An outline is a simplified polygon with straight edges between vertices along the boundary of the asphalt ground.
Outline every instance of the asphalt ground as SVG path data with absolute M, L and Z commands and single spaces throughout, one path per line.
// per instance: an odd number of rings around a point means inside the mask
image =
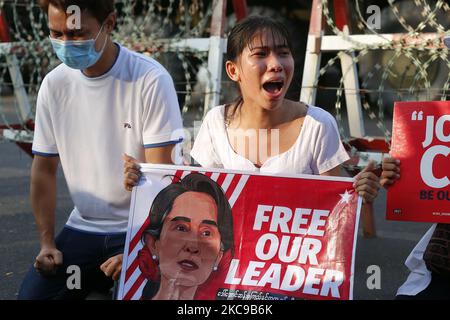
M 0 299 L 16 299 L 17 293 L 22 280 L 32 263 L 40 248 L 38 234 L 29 199 L 29 178 L 31 166 L 31 158 L 13 143 L 3 142 L 0 146 L 0 255 L 2 259 L 0 266 Z M 64 226 L 73 205 L 61 170 L 59 170 L 57 181 L 57 192 L 56 227 L 58 231 Z

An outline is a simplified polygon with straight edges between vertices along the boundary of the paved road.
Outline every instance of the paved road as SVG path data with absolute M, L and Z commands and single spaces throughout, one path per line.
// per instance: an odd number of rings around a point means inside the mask
M 38 237 L 29 199 L 29 175 L 31 164 L 31 158 L 12 143 L 0 142 L 0 255 L 2 259 L 0 266 L 0 299 L 15 299 L 21 281 L 32 262 L 39 249 Z M 60 229 L 64 224 L 72 205 L 63 176 L 60 171 L 58 175 L 57 214 L 57 228 Z
M 31 159 L 12 143 L 0 142 L 0 255 L 2 259 L 0 266 L 0 299 L 15 299 L 21 281 L 39 249 L 38 237 L 28 197 L 29 191 L 29 174 L 31 163 Z M 405 259 L 418 240 L 430 224 L 416 223 L 394 222 L 384 220 L 385 200 L 385 193 L 382 192 L 375 205 L 377 214 L 376 221 L 378 232 L 378 238 L 366 239 L 359 235 L 356 255 L 354 299 L 392 299 L 399 285 L 403 282 L 407 275 L 407 271 L 403 264 Z M 72 205 L 63 176 L 59 171 L 58 182 L 57 229 L 61 228 L 66 220 Z M 381 289 L 369 290 L 366 285 L 367 277 L 368 279 L 367 268 L 372 265 L 380 266 L 381 273 Z

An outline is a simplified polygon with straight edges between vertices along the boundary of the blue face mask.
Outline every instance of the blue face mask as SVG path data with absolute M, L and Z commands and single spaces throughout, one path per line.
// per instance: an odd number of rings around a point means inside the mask
M 83 70 L 88 68 L 95 64 L 100 58 L 103 53 L 107 41 L 107 37 L 100 52 L 96 52 L 94 45 L 103 28 L 103 24 L 102 27 L 97 35 L 95 39 L 85 40 L 76 40 L 64 41 L 56 39 L 49 37 L 51 41 L 54 50 L 59 59 L 65 64 L 71 68 L 76 69 Z

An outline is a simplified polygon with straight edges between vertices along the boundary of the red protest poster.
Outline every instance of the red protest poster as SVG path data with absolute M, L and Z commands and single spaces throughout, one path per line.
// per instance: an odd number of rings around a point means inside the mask
M 352 179 L 339 177 L 327 177 L 303 175 L 291 176 L 274 176 L 243 172 L 223 170 L 206 171 L 202 168 L 155 165 L 142 165 L 143 177 L 139 186 L 133 189 L 128 230 L 123 262 L 118 298 L 125 300 L 142 299 L 259 300 L 324 299 L 352 299 L 355 248 L 361 202 L 352 186 Z
M 444 101 L 434 102 L 396 102 L 394 108 L 392 142 L 390 155 L 401 160 L 400 170 L 401 168 L 400 178 L 393 186 L 388 189 L 387 200 L 387 219 L 394 220 L 450 223 L 450 102 Z

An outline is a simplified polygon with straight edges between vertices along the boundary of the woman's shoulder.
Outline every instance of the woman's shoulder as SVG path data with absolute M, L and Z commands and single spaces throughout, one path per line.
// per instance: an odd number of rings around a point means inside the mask
M 329 112 L 320 107 L 309 105 L 308 106 L 308 110 L 307 115 L 312 118 L 317 125 L 336 125 L 336 121 L 334 116 Z
M 214 107 L 208 111 L 203 120 L 209 123 L 215 123 L 224 122 L 224 119 L 225 105 L 220 105 L 215 107 Z

